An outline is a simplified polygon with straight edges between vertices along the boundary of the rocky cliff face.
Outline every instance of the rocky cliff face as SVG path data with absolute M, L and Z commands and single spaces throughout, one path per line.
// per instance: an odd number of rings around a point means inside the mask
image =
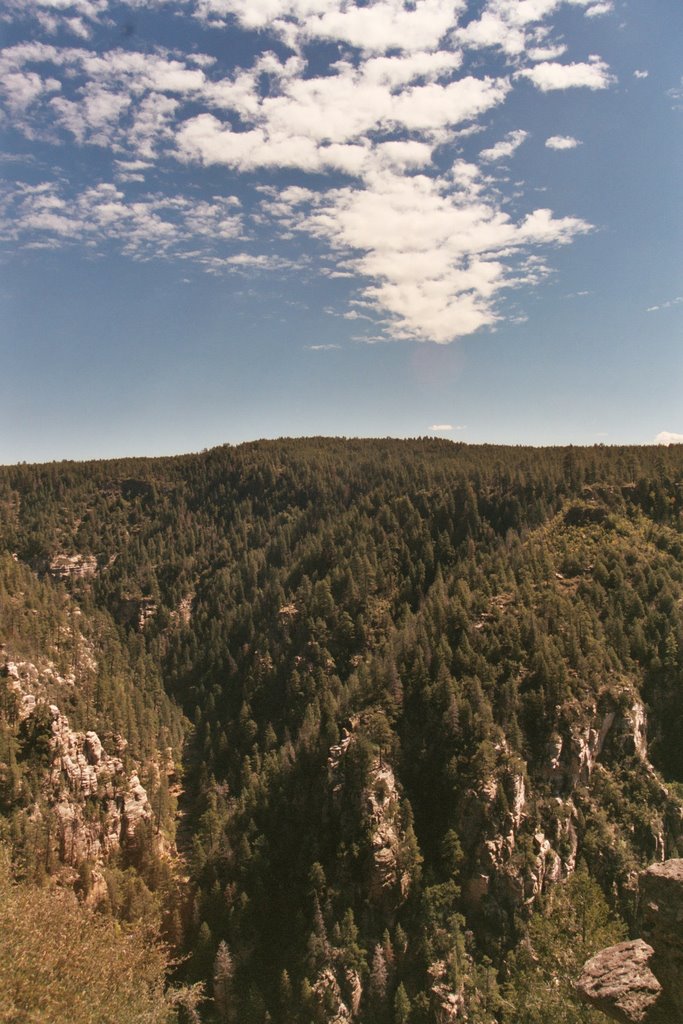
M 94 577 L 98 570 L 97 559 L 92 555 L 73 554 L 73 555 L 59 554 L 50 560 L 47 566 L 47 570 L 52 578 L 58 580 L 67 580 L 71 579 L 82 580 Z
M 579 995 L 608 1017 L 624 1024 L 680 1024 L 683 1017 L 683 859 L 674 859 L 653 865 L 640 875 L 639 884 L 641 938 L 604 949 L 587 962 L 577 985 Z
M 404 852 L 407 836 L 402 822 L 401 793 L 392 764 L 382 755 L 373 757 L 365 787 L 352 798 L 357 805 L 356 811 L 366 824 L 368 843 L 364 862 L 365 888 L 369 905 L 385 927 L 392 927 L 411 890 L 411 879 Z M 345 964 L 341 951 L 329 945 L 326 965 L 321 969 L 313 986 L 313 998 L 318 1009 L 327 1008 L 329 1024 L 344 1024 L 358 1018 L 363 1001 L 367 1001 L 367 989 L 358 970 Z M 363 727 L 365 717 L 361 714 L 352 717 L 344 728 L 340 742 L 330 748 L 327 762 L 331 798 L 338 803 L 348 798 L 344 778 L 344 759 L 358 739 L 357 730 Z
M 13 696 L 17 726 L 20 733 L 37 736 L 41 744 L 41 767 L 37 775 L 38 797 L 26 811 L 35 825 L 49 816 L 50 823 L 45 822 L 48 842 L 62 864 L 75 867 L 84 862 L 100 863 L 133 841 L 138 827 L 153 818 L 152 808 L 135 766 L 126 769 L 123 762 L 128 741 L 115 734 L 107 738 L 108 751 L 97 733 L 91 730 L 83 732 L 72 730 L 68 719 L 56 704 L 49 702 L 49 692 L 54 679 L 31 663 L 8 661 L 1 672 L 6 692 Z
M 401 822 L 401 799 L 393 767 L 386 759 L 381 756 L 375 759 L 370 769 L 367 784 L 361 795 L 361 812 L 368 824 L 372 851 L 367 871 L 367 885 L 369 900 L 382 914 L 387 924 L 392 922 L 399 907 L 405 901 L 410 889 L 410 878 L 402 863 L 402 846 L 406 838 Z M 341 796 L 343 788 L 342 775 L 343 760 L 355 739 L 355 731 L 362 723 L 362 716 L 356 716 L 343 731 L 341 742 L 330 748 L 328 760 L 332 795 Z
M 360 976 L 356 971 L 346 968 L 338 967 L 336 971 L 329 966 L 323 968 L 319 974 L 312 988 L 313 1000 L 319 1011 L 327 1010 L 331 1015 L 326 1018 L 330 1024 L 347 1024 L 358 1015 L 360 1005 L 363 992 Z
M 401 843 L 405 837 L 402 833 L 399 814 L 400 802 L 393 768 L 387 763 L 380 760 L 373 766 L 370 776 L 370 782 L 365 794 L 367 809 L 372 828 L 372 861 L 370 865 L 368 891 L 371 901 L 385 912 L 386 919 L 391 919 L 408 894 L 411 879 L 401 866 Z
M 465 1020 L 466 1008 L 463 993 L 454 991 L 447 979 L 447 964 L 443 961 L 437 961 L 430 965 L 429 974 L 432 981 L 430 992 L 430 1003 L 436 1024 L 456 1024 Z
M 653 948 L 652 969 L 661 984 L 666 995 L 675 1008 L 679 1018 L 683 1020 L 683 859 L 677 859 L 653 865 L 642 874 L 640 880 L 640 916 L 642 937 Z
M 461 798 L 458 831 L 469 859 L 462 880 L 467 912 L 476 917 L 484 901 L 494 901 L 505 912 L 517 914 L 527 912 L 548 887 L 573 874 L 587 819 L 603 805 L 602 790 L 612 786 L 612 770 L 629 757 L 650 793 L 650 827 L 638 837 L 644 856 L 663 858 L 675 850 L 676 839 L 683 834 L 683 815 L 649 761 L 647 749 L 647 718 L 643 702 L 629 689 L 617 695 L 607 690 L 585 705 L 569 704 L 562 709 L 557 732 L 553 735 L 542 758 L 532 765 L 512 757 L 504 740 L 494 748 L 491 774 L 476 787 L 465 792 Z M 618 828 L 606 820 L 605 829 L 613 829 L 616 844 Z M 625 877 L 619 883 L 626 888 L 632 883 Z

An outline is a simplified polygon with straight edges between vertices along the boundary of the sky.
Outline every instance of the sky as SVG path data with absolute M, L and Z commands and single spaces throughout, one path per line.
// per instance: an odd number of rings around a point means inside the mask
M 470 443 L 549 444 L 644 444 L 683 441 L 683 5 L 676 0 L 135 0 L 0 0 L 0 380 L 0 463 L 172 454 L 264 437 L 318 435 L 414 437 L 432 435 Z

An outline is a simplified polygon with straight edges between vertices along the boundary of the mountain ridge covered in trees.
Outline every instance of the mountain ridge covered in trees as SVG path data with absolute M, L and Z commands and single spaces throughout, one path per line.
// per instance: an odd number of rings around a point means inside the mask
M 465 445 L 433 439 L 409 441 L 310 438 L 253 443 L 170 458 L 0 468 L 0 636 L 10 658 L 58 666 L 58 704 L 76 729 L 126 736 L 129 764 L 147 788 L 158 818 L 106 862 L 65 864 L 64 850 L 40 847 L 52 877 L 79 888 L 93 871 L 108 879 L 98 912 L 153 924 L 182 960 L 175 979 L 205 985 L 202 1019 L 250 1024 L 486 1022 L 586 1021 L 595 1019 L 572 998 L 571 979 L 591 952 L 626 935 L 635 915 L 634 879 L 644 864 L 682 853 L 683 713 L 683 448 L 616 447 L 539 449 Z M 58 793 L 37 780 L 36 731 L 3 715 L 2 836 L 23 876 L 44 886 L 28 821 L 54 816 Z

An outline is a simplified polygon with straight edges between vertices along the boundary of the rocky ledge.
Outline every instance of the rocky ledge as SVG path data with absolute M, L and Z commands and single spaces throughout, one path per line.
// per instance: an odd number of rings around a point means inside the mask
M 650 866 L 639 877 L 640 921 L 641 938 L 621 943 L 603 950 L 587 962 L 577 984 L 577 990 L 584 1000 L 620 1024 L 683 1024 L 683 859 L 674 859 Z
M 31 822 L 38 824 L 48 813 L 53 821 L 46 829 L 51 844 L 63 864 L 75 867 L 84 862 L 102 863 L 112 854 L 134 842 L 138 827 L 153 820 L 153 813 L 146 790 L 141 783 L 135 762 L 126 767 L 124 759 L 128 741 L 116 734 L 107 738 L 114 752 L 108 753 L 96 731 L 75 731 L 57 705 L 49 702 L 47 695 L 54 679 L 30 662 L 15 663 L 8 661 L 0 671 L 6 693 L 13 696 L 13 713 L 18 725 L 36 723 L 34 727 L 42 730 L 46 747 L 42 769 L 37 776 L 43 807 L 37 801 L 28 808 Z M 0 773 L 8 767 L 0 761 Z

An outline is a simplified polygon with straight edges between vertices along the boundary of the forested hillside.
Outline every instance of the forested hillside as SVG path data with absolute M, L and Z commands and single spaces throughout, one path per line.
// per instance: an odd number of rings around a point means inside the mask
M 143 922 L 180 957 L 173 981 L 206 985 L 202 1004 L 188 996 L 181 1018 L 240 1024 L 401 1024 L 586 1022 L 597 1018 L 576 1003 L 571 982 L 589 954 L 626 934 L 635 916 L 635 873 L 648 862 L 683 854 L 683 447 L 540 449 L 466 446 L 438 440 L 388 441 L 307 440 L 260 442 L 169 459 L 17 466 L 0 469 L 0 635 L 6 663 L 0 683 L 0 833 L 23 883 L 73 888 L 86 906 L 127 926 Z

